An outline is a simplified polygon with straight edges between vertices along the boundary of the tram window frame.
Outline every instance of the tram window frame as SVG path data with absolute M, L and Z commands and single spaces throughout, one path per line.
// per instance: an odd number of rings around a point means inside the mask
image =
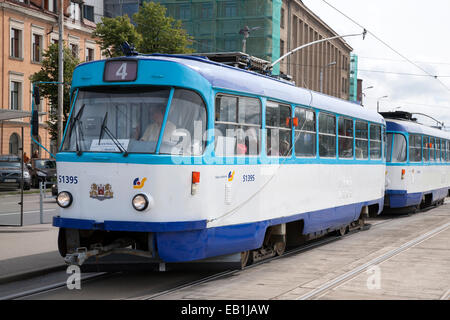
M 430 141 L 430 137 L 426 136 L 424 136 L 422 137 L 423 153 L 423 162 L 430 162 L 430 150 L 429 145 Z
M 446 149 L 445 141 L 444 139 L 440 139 L 440 160 L 441 162 L 445 162 L 445 147 Z
M 446 148 L 446 162 L 450 162 L 450 140 L 446 140 L 447 147 Z
M 423 136 L 415 134 L 411 134 L 413 135 L 409 135 L 409 143 L 408 147 L 409 153 L 409 161 L 412 162 L 422 162 L 423 160 L 422 138 L 422 137 Z M 412 155 L 414 154 L 418 155 L 417 154 L 412 152 L 414 150 L 419 150 L 420 152 L 420 156 L 418 157 L 414 157 L 414 159 L 412 159 Z
M 336 115 L 331 113 L 323 112 L 319 112 L 319 126 L 318 130 L 319 136 L 319 154 L 320 158 L 336 158 L 337 150 L 336 142 L 337 130 L 336 132 L 337 126 Z M 321 117 L 326 117 L 327 120 L 324 122 Z M 322 129 L 326 123 L 326 129 L 322 131 Z M 326 151 L 326 153 L 322 153 L 322 151 Z M 325 140 L 327 143 L 325 144 Z
M 366 121 L 360 120 L 356 120 L 355 123 L 355 158 L 358 160 L 368 160 L 369 158 L 369 123 Z M 358 124 L 359 125 L 363 124 L 366 128 L 365 134 L 364 135 L 364 131 L 361 131 L 363 127 L 358 128 Z M 362 152 L 360 156 L 358 155 L 358 151 Z M 364 145 L 366 145 L 366 147 L 364 150 Z
M 269 100 L 266 103 L 266 155 L 270 157 L 282 157 L 286 158 L 292 156 L 292 133 L 293 129 L 292 122 L 292 107 L 290 105 Z M 273 147 L 271 143 L 277 141 L 271 138 L 274 136 L 278 136 L 277 146 Z M 278 108 L 278 112 L 274 113 L 275 117 L 268 114 Z M 287 152 L 283 152 L 280 147 L 282 143 L 287 141 L 288 145 L 285 142 L 283 149 Z M 281 132 L 286 139 L 283 142 Z M 272 119 L 277 121 L 271 123 Z M 286 117 L 283 122 L 283 116 Z M 274 150 L 276 154 L 272 154 Z
M 295 156 L 299 158 L 316 158 L 317 154 L 317 139 L 316 112 L 312 109 L 301 107 L 295 107 L 294 115 L 297 119 L 297 124 L 294 128 L 295 141 Z M 308 146 L 307 143 L 300 144 L 301 141 L 305 141 L 308 136 L 311 137 L 311 152 L 304 152 L 306 148 L 301 148 L 301 146 Z M 308 116 L 312 115 L 312 120 Z
M 436 141 L 435 137 L 430 137 L 430 162 L 436 162 Z
M 390 162 L 393 163 L 406 163 L 407 161 L 407 139 L 405 135 L 401 133 L 392 133 L 393 137 L 392 139 L 391 152 L 391 157 Z M 403 153 L 400 153 L 396 152 L 395 157 L 394 156 L 394 150 L 398 151 L 397 143 L 398 139 L 397 137 L 401 137 L 402 138 L 403 146 L 405 147 L 400 150 Z M 402 157 L 404 158 L 399 158 L 400 155 L 404 156 Z
M 214 149 L 216 156 L 225 157 L 253 157 L 261 155 L 262 111 L 262 104 L 260 98 L 239 95 L 235 95 L 224 93 L 217 93 L 215 99 L 215 107 L 214 105 L 215 115 L 214 127 L 215 145 Z M 219 137 L 228 137 L 220 130 L 221 135 L 218 135 L 218 125 L 226 126 L 226 131 L 228 131 L 229 127 L 233 127 L 234 132 L 233 139 L 233 153 L 228 150 L 219 152 L 218 145 Z M 254 117 L 258 120 L 253 122 L 255 123 L 245 122 L 246 118 L 242 119 L 242 110 L 248 106 L 240 103 L 243 101 L 250 101 L 257 102 L 257 109 L 258 117 Z M 230 99 L 235 99 L 234 110 L 231 107 L 228 111 L 228 115 L 227 120 L 235 120 L 233 121 L 221 121 L 220 115 L 223 115 L 220 109 L 221 103 L 217 103 L 223 98 Z M 254 140 L 256 143 L 256 153 L 249 153 L 254 149 L 250 148 L 250 143 L 247 138 L 251 139 L 247 134 L 251 128 L 255 128 L 256 130 L 252 131 Z M 243 130 L 247 128 L 242 136 L 243 140 L 237 137 L 236 134 L 237 130 Z M 229 145 L 229 141 L 227 139 L 223 139 L 225 150 Z M 243 143 L 239 143 L 240 139 Z
M 369 143 L 370 149 L 370 159 L 373 160 L 381 160 L 382 158 L 382 134 L 381 125 L 377 124 L 370 124 L 370 139 Z M 379 151 L 378 155 L 373 151 L 376 150 L 376 145 L 379 145 Z M 378 130 L 379 136 L 380 137 L 378 137 L 372 134 Z M 375 139 L 378 138 L 380 139 Z
M 384 152 L 383 159 L 385 161 L 387 161 L 387 151 L 388 153 L 387 144 L 388 146 L 387 139 L 387 131 L 385 126 L 382 127 L 383 133 L 382 131 L 383 137 L 383 154 Z
M 338 119 L 338 152 L 339 159 L 354 159 L 354 123 L 353 119 L 341 116 Z M 344 152 L 348 152 L 349 149 L 344 149 L 340 147 L 345 144 L 341 143 L 345 141 L 351 141 L 351 154 L 344 155 Z M 350 134 L 348 131 L 349 127 L 347 126 L 350 125 Z
M 161 154 L 167 154 L 185 156 L 202 156 L 206 150 L 207 138 L 205 133 L 208 125 L 208 115 L 207 106 L 202 96 L 197 92 L 193 90 L 180 88 L 174 88 L 172 99 L 164 126 L 164 133 L 159 152 Z M 168 136 L 172 134 L 167 126 L 168 122 L 176 125 L 175 134 L 179 134 L 179 136 L 175 135 L 175 140 L 178 136 L 180 140 L 175 147 L 169 145 L 170 150 L 164 151 L 163 147 L 164 143 L 164 137 Z M 196 120 L 191 118 L 196 115 L 202 117 L 201 126 L 201 137 L 196 136 Z M 194 121 L 185 121 L 190 118 Z M 200 109 L 195 110 L 196 107 Z

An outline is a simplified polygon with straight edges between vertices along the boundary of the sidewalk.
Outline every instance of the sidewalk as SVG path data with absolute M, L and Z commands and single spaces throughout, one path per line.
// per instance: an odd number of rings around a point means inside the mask
M 43 274 L 58 269 L 63 269 L 65 266 L 64 260 L 59 254 L 57 246 L 58 229 L 49 224 L 43 224 L 41 225 L 30 225 L 22 227 L 0 227 L 0 284 L 11 281 L 26 278 L 34 275 Z

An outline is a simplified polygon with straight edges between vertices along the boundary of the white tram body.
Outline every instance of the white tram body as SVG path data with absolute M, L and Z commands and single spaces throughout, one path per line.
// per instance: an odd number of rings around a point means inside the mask
M 387 119 L 387 129 L 388 139 L 386 187 L 385 204 L 391 208 L 399 208 L 422 205 L 427 206 L 442 200 L 449 195 L 450 187 L 450 134 L 439 129 L 427 126 L 411 121 L 399 119 Z
M 314 237 L 357 223 L 365 213 L 379 214 L 383 208 L 385 189 L 385 121 L 380 115 L 355 104 L 297 87 L 269 77 L 211 62 L 200 58 L 156 55 L 120 58 L 81 64 L 74 72 L 72 87 L 73 104 L 64 144 L 57 156 L 58 188 L 69 199 L 52 223 L 60 229 L 59 245 L 62 256 L 76 251 L 78 247 L 89 247 L 98 243 L 106 246 L 121 237 L 134 239 L 137 249 L 150 252 L 153 257 L 165 262 L 189 261 L 258 249 L 272 243 L 270 239 L 284 242 L 306 236 Z M 134 137 L 134 121 L 138 123 L 146 120 L 146 112 L 159 103 L 163 105 L 164 117 L 157 141 L 153 146 Z M 240 146 L 236 127 L 246 132 L 252 128 L 257 129 L 256 151 L 251 155 L 245 138 Z M 277 143 L 290 146 L 276 156 L 267 150 Z M 193 125 L 187 123 L 193 117 L 205 131 L 199 135 L 192 131 Z M 219 125 L 235 130 L 225 137 L 216 131 Z M 177 139 L 165 141 L 166 130 L 173 125 L 176 129 L 171 133 Z M 190 136 L 191 147 L 179 149 L 180 141 Z M 145 205 L 143 210 L 136 210 L 142 201 Z M 177 152 L 167 151 L 167 145 Z M 183 114 L 188 109 L 196 112 Z M 145 112 L 133 114 L 137 109 Z M 304 130 L 308 118 L 308 130 Z M 136 195 L 142 196 L 134 202 Z

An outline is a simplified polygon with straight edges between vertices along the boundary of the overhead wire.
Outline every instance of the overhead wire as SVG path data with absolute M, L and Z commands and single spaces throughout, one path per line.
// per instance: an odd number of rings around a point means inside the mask
M 390 45 L 372 32 L 366 27 L 363 26 L 352 18 L 331 4 L 326 0 L 320 0 L 336 11 L 345 17 L 359 27 L 366 30 L 368 34 L 369 34 L 373 37 L 392 51 L 401 57 L 405 60 L 419 69 L 429 76 L 435 79 L 448 91 L 450 91 L 450 88 L 438 78 L 439 77 L 430 73 L 425 69 L 395 49 Z

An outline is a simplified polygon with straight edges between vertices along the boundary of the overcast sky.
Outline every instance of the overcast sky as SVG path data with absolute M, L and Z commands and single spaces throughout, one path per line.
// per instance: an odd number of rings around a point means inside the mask
M 346 39 L 359 57 L 359 69 L 358 78 L 363 79 L 363 88 L 372 86 L 375 88 L 366 90 L 364 103 L 365 107 L 376 110 L 377 99 L 388 94 L 389 98 L 380 100 L 381 111 L 391 111 L 395 109 L 408 111 L 425 113 L 442 120 L 450 127 L 450 0 L 430 0 L 426 1 L 416 0 L 325 0 L 329 3 L 356 21 L 408 58 L 433 75 L 447 76 L 440 79 L 445 86 L 430 76 L 417 76 L 393 74 L 402 73 L 426 75 L 424 71 L 405 61 L 369 34 L 363 42 L 362 37 Z M 329 6 L 323 0 L 302 0 L 306 5 L 339 34 L 344 35 L 363 31 L 359 27 Z M 419 119 L 425 123 L 424 118 Z

